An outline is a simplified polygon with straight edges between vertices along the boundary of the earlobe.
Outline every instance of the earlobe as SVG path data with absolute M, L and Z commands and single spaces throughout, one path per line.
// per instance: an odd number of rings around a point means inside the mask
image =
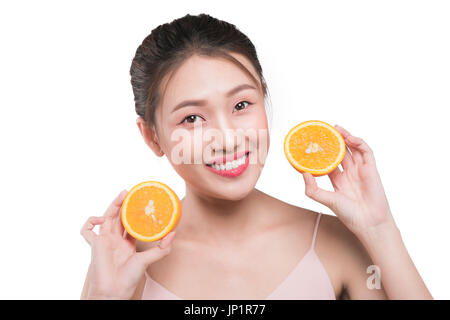
M 162 157 L 164 154 L 164 153 L 158 143 L 155 144 L 155 149 L 153 149 L 153 150 L 158 157 Z
M 157 136 L 153 127 L 152 128 L 148 128 L 145 123 L 141 116 L 137 118 L 136 123 L 141 134 L 145 142 L 152 150 L 158 157 L 160 157 L 164 155 L 164 153 L 161 148 L 158 141 Z

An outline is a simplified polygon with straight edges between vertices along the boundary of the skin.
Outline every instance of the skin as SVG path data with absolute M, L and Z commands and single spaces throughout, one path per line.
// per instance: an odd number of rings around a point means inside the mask
M 156 128 L 146 126 L 142 118 L 137 118 L 137 125 L 145 142 L 157 156 L 165 156 L 186 183 L 186 196 L 181 200 L 183 216 L 176 229 L 160 241 L 151 243 L 141 242 L 130 237 L 121 226 L 119 210 L 127 190 L 120 193 L 102 217 L 90 217 L 80 232 L 92 248 L 92 257 L 81 299 L 141 299 L 145 281 L 145 271 L 157 282 L 179 297 L 185 299 L 265 299 L 281 284 L 304 256 L 310 247 L 317 212 L 285 203 L 255 188 L 265 161 L 255 161 L 256 154 L 266 155 L 258 146 L 262 139 L 269 141 L 269 136 L 255 137 L 242 136 L 239 142 L 228 141 L 211 145 L 194 135 L 194 126 L 226 132 L 230 128 L 268 129 L 263 93 L 260 86 L 235 65 L 224 59 L 194 55 L 185 61 L 181 67 L 164 79 L 162 100 L 156 111 Z M 304 173 L 305 195 L 330 208 L 336 216 L 322 214 L 314 249 L 327 272 L 337 299 L 433 299 L 407 252 L 393 218 L 377 171 L 373 152 L 363 139 L 353 136 L 341 126 L 335 126 L 345 139 L 347 152 L 341 164 L 343 171 L 338 167 L 328 175 L 335 191 L 319 189 L 313 175 Z M 212 155 L 250 149 L 251 164 L 241 176 L 234 178 L 222 177 L 210 171 L 205 165 L 211 158 L 204 150 L 211 146 Z M 178 145 L 170 136 L 181 127 L 191 138 L 191 144 L 199 142 L 201 153 L 192 152 L 191 160 L 201 160 L 198 164 L 176 162 L 172 152 Z M 371 274 L 366 271 L 370 265 L 378 265 L 383 279 L 380 288 L 368 289 L 367 280 Z M 176 104 L 188 99 L 203 99 L 207 102 L 202 106 L 187 106 L 172 112 Z M 257 72 L 243 55 L 231 54 L 244 64 L 258 80 Z M 227 97 L 226 92 L 243 83 L 255 86 Z M 236 107 L 242 101 L 251 102 L 239 111 Z M 91 230 L 98 223 L 101 227 L 98 235 Z

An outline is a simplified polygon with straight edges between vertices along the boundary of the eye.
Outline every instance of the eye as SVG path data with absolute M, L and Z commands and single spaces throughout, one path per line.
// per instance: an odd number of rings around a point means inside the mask
M 240 111 L 246 108 L 246 106 L 253 104 L 247 101 L 242 101 L 237 104 L 236 103 L 235 109 L 238 111 Z
M 188 115 L 190 116 L 186 116 L 180 123 L 181 124 L 185 122 L 189 123 L 193 123 L 195 122 L 197 118 L 201 118 L 197 115 Z

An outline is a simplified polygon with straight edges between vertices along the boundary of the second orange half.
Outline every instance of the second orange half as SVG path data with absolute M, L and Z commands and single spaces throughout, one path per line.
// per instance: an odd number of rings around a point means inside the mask
M 308 172 L 315 176 L 320 176 L 328 174 L 336 168 L 343 159 L 346 151 L 346 147 L 344 139 L 340 133 L 332 126 L 324 121 L 316 120 L 308 120 L 297 125 L 290 130 L 286 136 L 284 142 L 284 152 L 290 164 L 299 172 Z

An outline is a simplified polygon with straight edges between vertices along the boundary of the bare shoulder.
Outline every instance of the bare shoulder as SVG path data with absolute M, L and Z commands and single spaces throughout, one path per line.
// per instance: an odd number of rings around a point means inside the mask
M 284 223 L 289 222 L 294 230 L 298 232 L 305 232 L 312 237 L 312 226 L 314 226 L 319 213 L 321 213 L 316 235 L 314 250 L 327 273 L 334 290 L 337 299 L 385 299 L 384 290 L 370 290 L 367 285 L 367 280 L 371 275 L 368 271 L 368 267 L 373 265 L 372 260 L 364 247 L 358 238 L 336 216 L 293 205 L 269 196 L 267 203 L 285 216 Z
M 327 214 L 322 214 L 318 230 L 315 250 L 326 268 L 328 268 L 330 275 L 336 278 L 335 283 L 341 286 L 340 294 L 352 299 L 385 299 L 386 297 L 383 289 L 373 290 L 367 286 L 367 281 L 372 274 L 369 267 L 375 265 L 364 246 L 354 233 L 349 230 L 336 216 Z
M 283 210 L 288 217 L 297 232 L 306 232 L 308 245 L 314 236 L 313 232 L 316 225 L 317 219 L 320 213 L 320 219 L 317 227 L 314 250 L 327 273 L 337 299 L 341 298 L 344 292 L 344 279 L 343 275 L 345 268 L 346 259 L 341 252 L 348 252 L 347 248 L 355 246 L 355 240 L 339 219 L 334 216 L 326 214 L 298 206 L 288 204 L 281 201 L 278 205 L 284 208 Z
M 341 251 L 345 250 L 345 244 L 351 236 L 345 230 L 340 222 L 336 217 L 322 213 L 317 230 L 314 249 L 328 275 L 336 297 L 341 296 L 343 291 L 343 280 L 342 273 L 344 269 L 344 259 L 342 259 Z M 283 224 L 288 225 L 289 230 L 298 235 L 303 234 L 302 240 L 305 245 L 305 251 L 310 246 L 313 235 L 314 227 L 320 212 L 287 203 L 278 199 L 270 198 L 268 202 L 272 208 L 276 208 L 278 213 L 283 215 Z M 287 234 L 283 232 L 283 237 Z
M 322 214 L 320 224 L 318 230 L 320 230 L 320 240 L 318 234 L 317 246 L 316 250 L 319 250 L 325 254 L 329 255 L 332 254 L 336 260 L 347 269 L 350 262 L 356 262 L 367 267 L 371 264 L 371 259 L 361 242 L 354 233 L 349 230 L 336 216 L 328 214 Z
M 353 255 L 361 251 L 363 247 L 359 240 L 336 216 L 328 214 L 322 214 L 320 223 L 319 227 L 321 231 L 322 242 L 330 243 L 331 242 L 336 244 L 337 248 L 344 251 L 339 254 L 344 254 L 342 253 Z

